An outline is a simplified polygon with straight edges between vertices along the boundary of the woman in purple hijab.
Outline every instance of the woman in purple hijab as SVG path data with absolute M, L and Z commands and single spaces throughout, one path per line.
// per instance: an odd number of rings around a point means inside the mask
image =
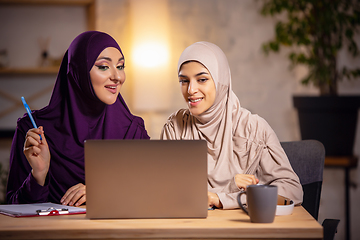
M 64 56 L 57 78 L 49 104 L 42 109 L 33 112 L 34 121 L 41 127 L 34 129 L 27 114 L 22 118 L 18 120 L 10 155 L 10 166 L 7 190 L 7 202 L 15 204 L 46 202 L 61 203 L 65 205 L 80 205 L 86 201 L 84 162 L 84 141 L 88 139 L 149 139 L 142 119 L 131 114 L 119 92 L 121 87 L 125 80 L 124 59 L 121 49 L 113 38 L 107 34 L 95 31 L 89 31 L 81 34 L 74 39 Z

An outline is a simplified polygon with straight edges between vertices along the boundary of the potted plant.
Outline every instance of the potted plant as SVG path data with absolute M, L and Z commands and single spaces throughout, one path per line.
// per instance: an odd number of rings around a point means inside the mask
M 263 44 L 264 53 L 278 52 L 281 46 L 293 47 L 289 57 L 292 66 L 302 64 L 308 66 L 308 74 L 300 81 L 306 85 L 310 83 L 319 88 L 321 96 L 293 96 L 294 106 L 298 109 L 300 128 L 302 139 L 317 139 L 324 144 L 328 156 L 345 155 L 353 155 L 353 150 L 356 128 L 358 109 L 360 105 L 360 96 L 338 96 L 338 82 L 343 79 L 354 79 L 360 75 L 360 68 L 350 69 L 346 66 L 339 66 L 338 53 L 345 47 L 354 59 L 359 56 L 359 50 L 353 35 L 359 30 L 360 20 L 360 1 L 352 0 L 265 0 L 260 13 L 265 16 L 272 16 L 279 15 L 281 20 L 277 22 L 275 29 L 276 35 L 274 39 Z

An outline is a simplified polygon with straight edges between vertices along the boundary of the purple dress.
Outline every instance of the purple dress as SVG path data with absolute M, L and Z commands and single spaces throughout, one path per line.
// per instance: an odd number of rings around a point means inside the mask
M 139 117 L 132 115 L 120 93 L 114 105 L 107 105 L 97 98 L 93 89 L 90 78 L 90 71 L 99 55 L 106 47 L 115 47 L 122 53 L 120 48 L 114 39 L 107 34 L 95 31 L 89 31 L 81 34 L 73 40 L 62 61 L 50 101 L 48 106 L 33 112 L 33 116 L 38 126 L 43 126 L 51 155 L 49 171 L 44 186 L 39 185 L 31 174 L 31 168 L 23 152 L 25 138 L 27 131 L 33 127 L 27 114 L 18 120 L 16 129 L 12 144 L 10 156 L 10 165 L 7 189 L 7 203 L 11 204 L 46 202 L 60 203 L 62 197 L 69 188 L 79 183 L 85 184 L 84 159 L 84 140 L 91 139 L 150 139 L 144 127 L 144 121 Z

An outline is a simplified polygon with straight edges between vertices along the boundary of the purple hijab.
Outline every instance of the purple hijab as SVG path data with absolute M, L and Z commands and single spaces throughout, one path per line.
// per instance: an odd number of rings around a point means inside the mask
M 50 101 L 48 106 L 33 112 L 33 116 L 38 126 L 43 126 L 51 154 L 50 167 L 46 181 L 45 186 L 40 186 L 32 176 L 30 166 L 23 152 L 25 137 L 28 130 L 33 127 L 26 113 L 23 118 L 18 120 L 16 131 L 13 139 L 10 157 L 10 166 L 7 190 L 7 203 L 19 203 L 50 202 L 59 203 L 61 198 L 69 188 L 79 183 L 85 184 L 84 161 L 84 140 L 89 139 L 149 139 L 142 119 L 131 114 L 120 93 L 114 105 L 107 105 L 98 99 L 93 89 L 90 78 L 90 71 L 100 53 L 107 47 L 114 47 L 122 53 L 121 49 L 113 38 L 105 33 L 94 31 L 89 31 L 81 34 L 73 40 L 62 61 Z

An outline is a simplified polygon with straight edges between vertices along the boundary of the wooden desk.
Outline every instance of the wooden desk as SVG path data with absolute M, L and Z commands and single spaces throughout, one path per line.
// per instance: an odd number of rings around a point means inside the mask
M 276 217 L 274 223 L 268 224 L 259 224 L 251 223 L 248 216 L 241 209 L 231 210 L 219 210 L 209 211 L 208 218 L 204 219 L 127 219 L 105 220 L 91 220 L 86 218 L 85 214 L 78 215 L 56 216 L 50 216 L 26 218 L 13 218 L 0 214 L 0 239 L 113 239 L 175 239 L 183 238 L 192 239 L 202 238 L 209 239 L 224 239 L 228 238 L 235 239 L 313 239 L 322 239 L 323 233 L 322 226 L 300 206 L 295 208 L 292 215 Z

